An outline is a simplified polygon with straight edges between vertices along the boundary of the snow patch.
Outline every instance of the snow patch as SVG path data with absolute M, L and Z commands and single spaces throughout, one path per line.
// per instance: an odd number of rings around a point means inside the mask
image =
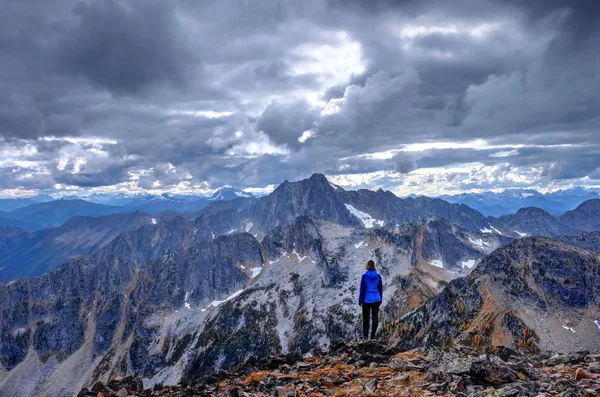
M 527 198 L 535 195 L 532 193 L 521 193 L 522 198 Z
M 354 247 L 357 249 L 363 246 L 364 246 L 365 243 L 363 242 L 365 241 L 361 241 L 361 242 L 354 244 Z
M 572 327 L 570 327 L 563 325 L 562 327 L 567 330 L 569 330 L 574 333 L 575 333 L 575 332 Z
M 503 235 L 500 231 L 492 226 L 490 226 L 493 230 L 495 232 L 501 235 Z
M 12 330 L 11 335 L 17 337 L 25 334 L 27 330 L 26 328 L 19 328 Z
M 253 222 L 249 221 L 251 222 L 247 222 L 245 226 L 245 231 L 248 232 L 252 229 L 253 226 Z
M 151 218 L 151 223 L 155 225 L 157 224 L 157 220 L 155 218 Z
M 216 239 L 215 238 L 214 230 L 213 232 L 211 229 L 212 240 Z
M 238 197 L 245 198 L 249 198 L 252 197 L 248 194 L 242 191 L 235 191 L 234 194 Z
M 439 268 L 444 268 L 444 264 L 443 263 L 441 260 L 433 260 L 429 262 L 430 264 Z
M 188 309 L 190 309 L 191 308 L 189 303 L 188 302 L 188 292 L 185 293 L 184 302 L 184 306 Z
M 247 268 L 243 265 L 240 265 L 240 268 L 244 270 Z
M 490 234 L 494 232 L 490 229 L 484 228 L 480 230 L 482 233 L 486 233 Z
M 251 268 L 251 273 L 252 271 L 251 278 L 255 278 L 256 277 L 261 273 L 263 268 L 261 267 L 253 267 L 255 268 Z
M 346 208 L 350 211 L 350 213 L 362 221 L 363 225 L 367 228 L 372 228 L 376 225 L 383 226 L 384 222 L 383 220 L 376 220 L 370 215 L 357 209 L 353 206 L 349 204 L 345 204 Z
M 269 260 L 269 265 L 271 265 L 279 262 L 281 260 L 279 259 L 278 259 L 274 261 L 273 260 Z
M 469 242 L 474 245 L 481 248 L 486 248 L 484 247 L 488 246 L 488 243 L 483 241 L 482 239 L 474 239 L 470 237 L 469 238 Z
M 241 294 L 244 290 L 243 289 L 238 291 L 237 291 L 228 297 L 223 300 L 219 301 L 216 300 L 212 302 L 211 303 L 209 306 L 216 307 L 235 298 Z M 205 311 L 207 309 L 205 309 L 201 311 Z
M 237 231 L 237 229 L 232 229 L 228 231 L 227 230 L 226 234 L 230 234 L 233 233 Z
M 295 249 L 295 247 L 292 253 L 293 254 L 297 256 L 299 262 L 301 262 L 305 259 L 306 259 L 307 256 L 300 257 L 300 256 Z
M 222 191 L 219 191 L 218 195 L 215 197 L 209 198 L 209 200 L 224 200 L 224 198 L 222 194 Z
M 471 260 L 473 259 L 465 261 L 464 260 L 461 264 L 463 269 L 466 267 L 470 269 L 475 265 L 475 260 Z
M 598 320 L 596 320 L 592 321 L 596 324 L 599 329 L 600 329 L 600 324 Z
M 529 235 L 526 233 L 520 232 L 515 230 L 514 232 L 518 234 L 521 237 L 525 237 Z

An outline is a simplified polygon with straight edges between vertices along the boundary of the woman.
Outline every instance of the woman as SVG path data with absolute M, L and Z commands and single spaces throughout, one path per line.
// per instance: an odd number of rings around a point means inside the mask
M 369 324 L 370 318 L 372 315 L 371 339 L 375 339 L 375 335 L 378 325 L 378 313 L 382 300 L 382 279 L 375 269 L 375 263 L 372 259 L 366 262 L 366 272 L 362 275 L 359 302 L 362 307 L 363 317 L 363 335 L 366 340 L 369 335 Z

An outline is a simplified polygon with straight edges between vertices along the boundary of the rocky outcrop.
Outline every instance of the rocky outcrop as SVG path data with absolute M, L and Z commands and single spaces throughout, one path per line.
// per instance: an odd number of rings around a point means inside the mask
M 397 346 L 410 347 L 422 345 L 443 345 L 461 343 L 477 347 L 488 346 L 506 346 L 514 349 L 563 351 L 567 352 L 593 348 L 600 345 L 600 331 L 596 323 L 600 317 L 599 303 L 600 289 L 600 259 L 597 254 L 545 238 L 527 238 L 515 242 L 492 253 L 467 277 L 454 280 L 435 298 L 408 315 L 395 321 L 392 333 L 397 340 Z
M 89 389 L 82 389 L 76 397 L 97 397 L 101 392 L 104 397 L 129 396 L 206 396 L 254 396 L 353 396 L 368 395 L 391 396 L 433 396 L 442 394 L 465 395 L 480 397 L 495 395 L 531 396 L 548 395 L 582 395 L 597 396 L 600 392 L 600 355 L 583 352 L 573 355 L 525 355 L 506 349 L 480 355 L 477 350 L 461 347 L 444 349 L 444 351 L 420 349 L 399 353 L 378 342 L 348 343 L 336 341 L 328 351 L 317 351 L 307 356 L 271 356 L 246 366 L 230 371 L 224 371 L 199 383 L 169 386 L 155 385 L 152 389 L 142 390 L 140 377 L 116 377 L 105 383 L 96 383 Z

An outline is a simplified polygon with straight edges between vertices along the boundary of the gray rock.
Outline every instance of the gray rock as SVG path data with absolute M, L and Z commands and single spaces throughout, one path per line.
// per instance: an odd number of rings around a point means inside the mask
M 114 396 L 119 397 L 127 397 L 128 395 L 128 391 L 124 388 L 122 388 L 114 394 L 116 395 Z
M 373 392 L 377 389 L 378 381 L 375 379 L 368 379 L 364 384 L 364 390 L 368 392 Z

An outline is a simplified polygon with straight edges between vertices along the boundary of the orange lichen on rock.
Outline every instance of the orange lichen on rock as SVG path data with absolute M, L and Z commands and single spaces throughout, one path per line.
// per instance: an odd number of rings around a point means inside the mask
M 326 367 L 318 369 L 314 371 L 305 373 L 301 373 L 300 375 L 305 375 L 306 378 L 316 381 L 322 377 L 331 377 L 335 376 L 344 375 L 352 372 L 353 368 L 352 366 L 345 364 L 338 364 L 332 367 Z
M 425 358 L 420 354 L 416 352 L 412 351 L 406 351 L 396 354 L 394 357 L 395 359 L 408 361 L 413 360 L 420 360 Z
M 272 374 L 268 371 L 261 371 L 250 374 L 243 382 L 243 384 L 250 384 L 256 382 L 260 382 L 264 379 L 269 375 Z
M 384 378 L 391 375 L 395 371 L 391 367 L 387 366 L 380 366 L 382 367 L 367 368 L 363 368 L 359 370 L 359 374 L 361 377 L 372 378 Z

